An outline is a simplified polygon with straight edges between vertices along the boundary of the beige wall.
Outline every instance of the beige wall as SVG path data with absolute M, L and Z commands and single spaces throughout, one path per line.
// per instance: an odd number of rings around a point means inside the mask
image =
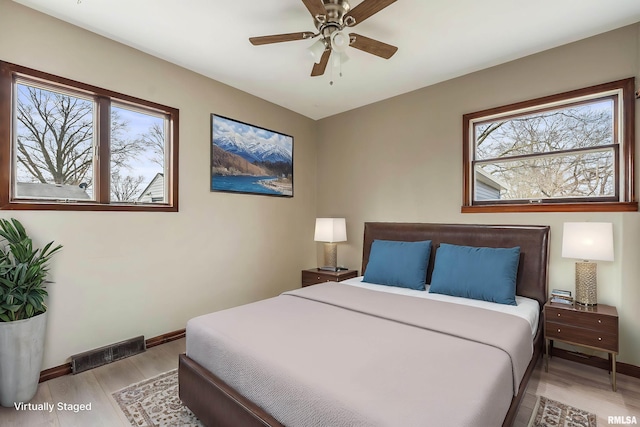
M 166 62 L 39 13 L 8 0 L 0 0 L 0 59 L 178 108 L 180 112 L 180 213 L 50 212 L 1 211 L 0 218 L 17 217 L 40 244 L 53 239 L 65 248 L 53 261 L 49 305 L 49 320 L 44 369 L 65 363 L 70 355 L 142 334 L 151 337 L 185 327 L 186 321 L 193 316 L 272 296 L 299 286 L 301 270 L 315 263 L 315 247 L 312 241 L 316 205 L 316 122 L 287 110 Z M 209 192 L 210 113 L 216 113 L 294 136 L 295 198 L 286 198 L 216 193 Z
M 614 223 L 615 262 L 599 262 L 599 301 L 617 306 L 620 316 L 620 361 L 640 365 L 640 261 L 640 218 L 638 213 L 461 214 L 462 192 L 462 114 L 633 76 L 639 77 L 639 25 L 634 25 L 425 88 L 320 121 L 318 149 L 318 216 L 343 216 L 347 219 L 348 242 L 339 245 L 339 264 L 360 268 L 363 225 L 364 221 L 400 221 L 466 223 L 549 224 L 552 228 L 551 237 L 550 288 L 574 289 L 573 260 L 560 258 L 562 225 L 565 221 L 605 221 Z

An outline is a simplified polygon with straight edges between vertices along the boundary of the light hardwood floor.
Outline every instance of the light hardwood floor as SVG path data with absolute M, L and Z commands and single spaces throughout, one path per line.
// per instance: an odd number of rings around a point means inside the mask
M 0 426 L 32 427 L 51 426 L 71 427 L 130 426 L 110 394 L 133 383 L 158 375 L 177 367 L 177 355 L 185 351 L 185 340 L 181 339 L 149 349 L 144 353 L 80 374 L 60 377 L 41 384 L 32 403 L 81 403 L 92 402 L 92 411 L 86 412 L 54 411 L 50 413 L 41 411 L 17 411 L 12 408 L 0 408 Z M 541 395 L 597 414 L 599 427 L 608 425 L 607 416 L 635 416 L 640 424 L 640 379 L 618 375 L 618 393 L 611 390 L 608 374 L 604 371 L 553 357 L 550 362 L 549 373 L 544 372 L 540 361 L 529 383 L 526 395 L 518 413 L 515 426 L 526 427 L 536 401 L 536 396 Z
M 17 411 L 13 408 L 0 408 L 0 427 L 33 427 L 56 426 L 65 427 L 114 427 L 130 425 L 111 396 L 111 393 L 127 386 L 178 367 L 178 354 L 185 352 L 185 339 L 181 339 L 154 347 L 145 352 L 80 374 L 63 376 L 40 384 L 36 396 L 31 402 L 35 404 L 46 402 L 57 404 L 58 402 L 69 403 L 84 403 L 91 402 L 91 412 L 58 411 L 56 407 L 52 413 L 40 411 Z

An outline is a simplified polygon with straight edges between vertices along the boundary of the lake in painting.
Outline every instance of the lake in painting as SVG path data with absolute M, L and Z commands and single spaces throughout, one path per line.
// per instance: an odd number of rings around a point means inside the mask
M 270 176 L 217 176 L 213 175 L 211 185 L 211 190 L 241 192 L 274 195 L 283 195 L 287 194 L 286 190 L 279 191 L 261 184 L 260 182 L 276 181 L 276 177 Z

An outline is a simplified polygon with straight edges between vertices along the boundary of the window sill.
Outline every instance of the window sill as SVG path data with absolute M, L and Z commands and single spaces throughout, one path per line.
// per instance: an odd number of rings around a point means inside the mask
M 488 205 L 464 206 L 461 207 L 461 213 L 515 213 L 538 212 L 634 212 L 638 211 L 638 202 L 588 202 L 586 203 L 531 204 Z
M 165 204 L 161 205 L 137 204 L 114 204 L 82 203 L 75 202 L 63 203 L 28 202 L 10 202 L 0 207 L 0 210 L 41 210 L 64 211 L 119 211 L 142 212 L 178 212 L 178 206 Z

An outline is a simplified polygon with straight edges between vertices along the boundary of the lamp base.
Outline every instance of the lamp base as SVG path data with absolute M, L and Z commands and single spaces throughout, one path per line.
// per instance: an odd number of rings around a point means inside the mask
M 324 243 L 324 255 L 325 267 L 330 267 L 336 269 L 337 267 L 337 243 Z M 332 271 L 338 271 L 334 270 Z
M 593 306 L 597 305 L 597 264 L 592 262 L 576 262 L 575 267 L 575 300 L 577 304 L 588 306 Z

